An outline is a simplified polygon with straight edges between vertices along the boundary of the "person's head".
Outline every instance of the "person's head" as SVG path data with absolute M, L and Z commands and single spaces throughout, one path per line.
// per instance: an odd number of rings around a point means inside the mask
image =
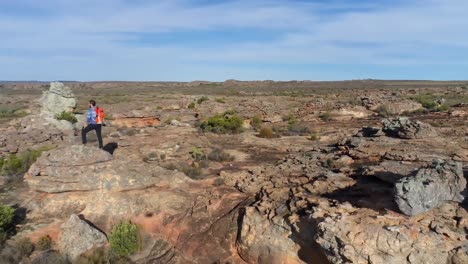
M 96 101 L 94 100 L 90 100 L 89 103 L 89 108 L 95 107 L 96 105 Z

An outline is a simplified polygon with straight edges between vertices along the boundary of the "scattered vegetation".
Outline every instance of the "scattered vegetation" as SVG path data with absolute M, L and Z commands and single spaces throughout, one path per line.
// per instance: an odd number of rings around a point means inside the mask
M 73 124 L 77 122 L 79 122 L 78 121 L 75 115 L 71 112 L 68 112 L 64 111 L 59 114 L 58 114 L 54 117 L 58 120 L 65 120 L 72 123 Z
M 291 113 L 287 114 L 289 115 L 282 116 L 282 120 L 286 122 L 288 122 L 288 124 L 294 123 L 297 122 L 297 119 L 295 115 Z
M 211 117 L 206 121 L 205 121 L 200 124 L 200 128 L 205 132 L 211 132 L 221 134 L 231 133 L 232 134 L 241 133 L 243 130 L 242 126 L 243 124 L 243 119 L 237 115 L 232 111 L 227 110 L 224 114 L 219 114 Z
M 142 240 L 140 236 L 140 231 L 137 225 L 130 222 L 124 222 L 114 226 L 109 237 L 109 242 L 113 253 L 114 253 L 118 256 L 123 257 L 128 256 L 139 251 L 142 247 Z
M 28 113 L 27 112 L 23 110 L 18 108 L 6 107 L 2 106 L 1 108 L 0 106 L 0 118 L 4 119 L 19 118 L 28 115 Z
M 190 153 L 193 159 L 194 159 L 198 161 L 200 161 L 206 159 L 206 156 L 203 150 L 203 149 L 196 147 L 194 147 L 192 151 Z
M 181 171 L 187 176 L 192 179 L 200 179 L 202 175 L 203 175 L 201 166 L 200 165 L 196 163 L 191 163 L 193 164 L 189 165 L 182 166 Z
M 262 119 L 261 116 L 257 115 L 256 115 L 252 117 L 251 123 L 252 127 L 256 130 L 259 130 L 260 129 L 263 122 L 262 123 Z
M 36 245 L 35 245 L 38 250 L 44 250 L 42 251 L 48 250 L 52 248 L 52 239 L 47 235 L 40 237 L 36 243 Z
M 200 97 L 197 101 L 198 104 L 202 104 L 204 102 L 209 100 L 210 99 L 206 96 L 201 96 L 203 97 Z
M 309 136 L 309 139 L 313 141 L 317 141 L 320 140 L 321 136 L 320 131 L 312 131 Z
M 391 112 L 388 106 L 388 105 L 383 104 L 385 105 L 380 105 L 376 110 L 376 111 L 380 117 L 384 117 L 385 118 L 391 116 L 392 113 Z
M 428 114 L 429 112 L 430 111 L 424 108 L 421 108 L 413 111 L 405 111 L 400 115 L 405 116 L 420 115 L 424 114 Z
M 50 146 L 46 146 L 33 150 L 29 150 L 17 155 L 12 154 L 4 159 L 0 158 L 0 175 L 17 175 L 25 173 L 29 168 L 37 159 L 43 152 L 52 149 Z
M 34 246 L 30 239 L 25 237 L 21 238 L 16 241 L 16 246 L 19 251 L 21 255 L 21 256 L 26 257 L 30 256 L 31 254 L 34 250 Z
M 195 102 L 191 102 L 187 107 L 189 109 L 194 109 L 196 105 Z
M 7 231 L 9 227 L 12 223 L 15 212 L 15 209 L 9 206 L 0 203 L 0 242 L 3 243 L 7 236 Z
M 327 122 L 332 120 L 332 114 L 329 112 L 323 112 L 325 113 L 321 113 L 319 116 L 319 118 L 323 121 Z
M 225 104 L 227 102 L 222 98 L 216 98 L 215 101 L 222 104 Z
M 439 105 L 434 101 L 436 100 L 434 96 L 426 94 L 427 95 L 419 95 L 415 97 L 411 98 L 414 100 L 419 103 L 425 108 L 431 110 L 435 109 Z
M 275 133 L 271 127 L 265 126 L 261 128 L 259 132 L 258 137 L 263 138 L 276 138 L 278 137 L 276 133 Z
M 234 156 L 233 156 L 219 148 L 215 148 L 208 154 L 207 158 L 212 161 L 223 162 L 229 161 L 233 161 L 234 160 Z

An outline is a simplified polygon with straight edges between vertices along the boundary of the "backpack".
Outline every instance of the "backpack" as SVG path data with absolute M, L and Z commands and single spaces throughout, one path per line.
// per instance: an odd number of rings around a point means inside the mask
M 104 118 L 105 116 L 103 108 L 99 107 L 96 107 L 95 109 L 96 115 L 96 124 L 103 124 L 104 122 Z

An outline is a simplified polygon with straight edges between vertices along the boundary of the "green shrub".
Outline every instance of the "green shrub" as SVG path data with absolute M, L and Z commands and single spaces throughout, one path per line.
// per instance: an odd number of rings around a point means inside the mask
M 313 141 L 317 141 L 320 140 L 321 136 L 319 131 L 314 131 L 310 133 L 309 138 L 309 139 Z
M 52 248 L 52 239 L 47 235 L 40 237 L 36 243 L 36 248 L 40 250 L 48 250 Z
M 15 213 L 15 209 L 11 207 L 0 203 L 0 229 L 1 231 L 5 231 L 12 222 Z
M 187 107 L 189 109 L 194 109 L 196 105 L 195 102 L 191 102 Z
M 206 121 L 205 121 L 200 124 L 200 128 L 205 132 L 211 132 L 220 134 L 231 133 L 233 134 L 242 132 L 243 119 L 235 114 L 231 114 L 231 112 L 227 112 L 222 115 L 219 114 L 211 117 Z
M 22 257 L 28 257 L 34 250 L 34 246 L 30 239 L 25 237 L 21 238 L 16 241 L 16 246 L 20 253 Z
M 435 101 L 435 100 L 434 96 L 427 94 L 425 95 L 419 95 L 413 98 L 412 99 L 420 103 L 423 107 L 427 109 L 432 110 L 436 109 L 438 106 L 438 105 Z
M 198 160 L 203 160 L 207 157 L 206 156 L 204 152 L 203 149 L 196 147 L 190 152 L 190 153 L 193 159 Z
M 319 117 L 322 121 L 326 121 L 327 122 L 332 120 L 332 114 L 329 112 L 323 112 L 325 113 L 321 113 L 319 116 Z
M 26 116 L 29 114 L 25 111 L 17 108 L 4 107 L 0 107 L 0 118 L 17 118 Z
M 229 109 L 225 111 L 224 115 L 236 115 L 237 113 L 237 111 L 233 109 Z
M 200 166 L 194 163 L 195 164 L 193 164 L 189 166 L 187 165 L 182 167 L 181 170 L 185 175 L 192 179 L 200 179 L 203 174 Z
M 439 112 L 441 112 L 448 111 L 450 108 L 450 106 L 446 104 L 441 104 L 443 105 L 438 106 L 436 110 Z
M 209 100 L 210 99 L 206 96 L 203 96 L 197 100 L 198 105 L 199 104 L 202 104 L 204 102 Z
M 139 251 L 142 247 L 142 241 L 140 236 L 140 232 L 138 226 L 130 222 L 125 222 L 115 225 L 112 229 L 109 238 L 110 245 L 113 252 L 118 256 L 122 257 L 131 255 Z
M 265 127 L 267 126 L 263 127 L 262 127 L 259 132 L 258 137 L 263 138 L 275 138 L 277 137 L 272 128 L 270 127 Z
M 227 153 L 221 149 L 217 148 L 214 148 L 208 155 L 208 159 L 212 161 L 224 162 L 227 161 L 233 161 L 235 157 Z
M 43 152 L 52 149 L 48 145 L 40 148 L 32 150 L 28 150 L 18 155 L 10 155 L 5 159 L 1 159 L 0 166 L 1 164 L 0 171 L 0 175 L 17 175 L 25 173 Z
M 226 103 L 224 99 L 222 98 L 217 98 L 215 101 L 219 103 L 224 104 Z
M 380 117 L 384 117 L 385 118 L 391 116 L 391 112 L 388 106 L 386 105 L 380 105 L 376 110 L 376 111 Z
M 64 111 L 54 117 L 58 120 L 65 120 L 72 123 L 73 124 L 77 122 L 78 121 L 74 114 L 70 112 L 69 112 Z
M 256 115 L 252 117 L 251 123 L 252 127 L 256 130 L 260 129 L 263 122 L 261 117 L 258 115 Z

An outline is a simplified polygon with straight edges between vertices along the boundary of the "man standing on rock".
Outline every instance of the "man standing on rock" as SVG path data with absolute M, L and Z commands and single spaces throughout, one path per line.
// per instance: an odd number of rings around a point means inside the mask
M 103 120 L 102 119 L 99 115 L 96 110 L 96 103 L 94 100 L 90 100 L 89 103 L 89 109 L 87 115 L 87 126 L 82 128 L 82 143 L 85 144 L 87 143 L 86 134 L 91 131 L 95 129 L 99 144 L 99 148 L 102 149 L 103 147 L 102 134 L 101 136 L 102 126 Z

